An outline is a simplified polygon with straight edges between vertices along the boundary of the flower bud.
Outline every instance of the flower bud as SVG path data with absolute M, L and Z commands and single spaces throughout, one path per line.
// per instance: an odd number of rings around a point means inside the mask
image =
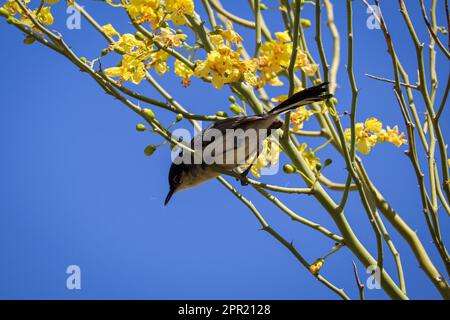
M 10 12 L 6 9 L 2 7 L 0 7 L 0 15 L 6 18 L 8 18 L 10 16 Z
M 146 130 L 146 129 L 145 125 L 140 123 L 141 124 L 137 124 L 136 126 L 136 130 L 141 132 Z
M 176 121 L 176 122 L 180 122 L 183 118 L 183 115 L 181 114 L 177 114 Z
M 144 35 L 140 32 L 138 30 L 134 35 L 135 38 L 140 41 L 144 41 L 145 39 Z
M 153 111 L 150 109 L 145 108 L 144 110 L 143 108 L 143 114 L 148 118 L 152 120 L 155 119 L 155 115 Z
M 301 24 L 303 28 L 307 28 L 311 27 L 311 21 L 308 19 L 303 19 L 303 17 L 300 21 Z
M 126 54 L 126 51 L 121 48 L 114 48 L 114 50 L 117 54 L 122 55 Z
M 86 64 L 87 62 L 87 58 L 85 57 L 80 57 L 80 60 L 84 63 Z
M 330 101 L 335 107 L 338 103 L 338 100 L 334 97 L 332 97 L 331 99 L 330 97 Z
M 228 99 L 231 103 L 236 103 L 236 100 L 234 96 L 229 96 Z
M 152 145 L 148 145 L 144 150 L 144 154 L 147 156 L 151 156 L 156 150 L 156 146 Z
M 317 171 L 321 171 L 322 167 L 322 164 L 321 163 L 317 163 L 315 167 L 315 168 Z
M 23 41 L 24 44 L 29 45 L 33 44 L 35 42 L 35 38 L 31 36 L 26 36 Z
M 314 85 L 319 85 L 323 83 L 323 81 L 319 79 L 315 79 L 313 82 Z
M 216 115 L 220 117 L 228 117 L 228 114 L 226 112 L 222 111 L 218 111 L 217 113 L 216 111 Z
M 315 275 L 315 276 L 319 274 L 319 272 L 323 265 L 325 260 L 322 258 L 318 258 L 314 263 L 310 265 L 309 269 L 312 274 Z
M 328 166 L 332 163 L 332 159 L 328 158 L 324 160 L 324 166 Z
M 292 174 L 296 172 L 296 169 L 293 165 L 289 164 L 285 164 L 283 167 L 283 169 L 284 173 L 288 174 Z
M 230 108 L 231 112 L 232 112 L 237 115 L 243 113 L 243 109 L 237 104 L 236 103 L 232 103 L 230 106 Z
M 179 29 L 177 29 L 176 32 L 176 34 L 183 34 L 183 30 Z
M 101 56 L 105 56 L 106 55 L 110 52 L 109 49 L 106 48 L 101 51 Z
M 260 10 L 267 10 L 268 8 L 265 4 L 261 3 L 260 4 Z

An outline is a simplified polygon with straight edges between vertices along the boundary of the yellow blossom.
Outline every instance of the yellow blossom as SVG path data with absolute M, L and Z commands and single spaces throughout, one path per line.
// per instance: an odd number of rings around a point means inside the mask
M 121 36 L 114 46 L 115 49 L 118 49 L 126 53 L 130 53 L 131 52 L 137 48 L 140 48 L 146 45 L 145 44 L 144 42 L 136 39 L 133 34 L 126 33 Z
M 244 167 L 247 167 L 253 162 L 251 169 L 252 175 L 259 179 L 261 175 L 259 170 L 261 170 L 269 165 L 274 167 L 278 163 L 281 150 L 278 144 L 274 142 L 270 139 L 265 139 L 263 142 L 263 147 L 256 161 L 252 156 Z
M 182 83 L 184 87 L 188 87 L 190 84 L 190 78 L 193 74 L 193 70 L 192 70 L 184 63 L 177 59 L 175 61 L 174 67 L 174 71 L 176 75 L 183 78 Z
M 295 112 L 291 112 L 290 116 L 290 120 L 293 126 L 294 131 L 297 131 L 303 128 L 303 122 L 309 120 L 311 113 L 306 107 L 307 106 L 301 106 L 297 108 Z
M 129 55 L 125 55 L 122 60 L 120 66 L 106 69 L 105 72 L 106 75 L 112 77 L 120 77 L 120 81 L 125 81 L 130 80 L 132 83 L 139 84 L 145 76 L 145 66 L 143 62 L 133 56 Z
M 314 76 L 315 73 L 317 73 L 319 66 L 316 64 L 308 63 L 301 67 L 301 68 L 305 73 L 308 76 Z
M 225 30 L 220 30 L 219 32 L 223 37 L 223 38 L 232 43 L 237 44 L 241 44 L 243 40 L 241 36 L 236 32 L 232 29 L 229 29 Z
M 314 151 L 311 148 L 307 149 L 307 145 L 306 143 L 302 143 L 298 148 L 298 150 L 302 155 L 306 161 L 308 165 L 311 170 L 316 170 L 318 164 L 320 164 L 320 159 L 316 156 Z
M 287 31 L 281 32 L 276 32 L 275 35 L 278 40 L 283 43 L 288 42 L 292 41 L 291 40 L 288 29 Z
M 38 20 L 42 23 L 46 25 L 52 25 L 54 21 L 53 15 L 51 13 L 51 8 L 49 7 L 43 7 L 37 16 Z
M 272 103 L 273 102 L 280 103 L 287 99 L 288 97 L 288 95 L 286 94 L 282 95 L 280 95 L 276 97 L 271 98 Z
M 372 117 L 366 120 L 364 124 L 362 123 L 356 123 L 355 125 L 356 149 L 363 154 L 368 154 L 371 150 L 377 143 L 390 142 L 394 144 L 398 147 L 402 145 L 407 143 L 407 141 L 404 137 L 404 133 L 399 134 L 397 125 L 392 129 L 388 126 L 385 131 L 382 127 L 382 123 L 377 119 Z M 345 137 L 347 142 L 351 142 L 351 131 L 349 128 L 344 131 Z
M 381 122 L 377 119 L 373 117 L 366 119 L 365 124 L 366 130 L 367 130 L 371 131 L 375 133 L 379 132 L 382 128 L 382 122 Z
M 161 76 L 165 74 L 169 69 L 169 68 L 166 63 L 166 61 L 170 56 L 168 53 L 162 50 L 157 50 L 159 51 L 153 52 L 150 56 L 152 60 L 150 62 L 147 66 L 148 68 L 153 67 L 154 67 L 157 74 Z
M 194 13 L 194 4 L 193 0 L 166 0 L 165 3 L 166 7 L 166 11 L 170 14 L 171 19 L 175 25 L 181 25 L 186 23 L 186 20 L 185 15 L 191 15 L 191 17 Z
M 309 269 L 312 274 L 316 276 L 320 273 L 319 272 L 323 265 L 325 260 L 322 258 L 318 258 L 314 263 L 309 266 Z
M 115 35 L 119 36 L 120 38 L 120 35 L 112 25 L 113 24 L 107 24 L 101 27 L 101 28 L 104 33 L 108 36 L 111 37 Z
M 260 52 L 261 54 L 259 58 L 259 68 L 261 72 L 261 77 L 259 85 L 261 87 L 268 83 L 272 85 L 282 85 L 282 82 L 278 79 L 277 75 L 289 66 L 293 48 L 293 44 L 289 35 L 288 31 L 274 33 L 277 39 L 276 39 L 265 42 L 261 47 Z M 307 75 L 312 75 L 317 72 L 318 66 L 310 63 L 305 52 L 298 50 L 294 66 L 294 70 L 302 69 Z
M 163 45 L 167 47 L 180 47 L 183 43 L 183 42 L 187 37 L 187 35 L 183 34 L 178 34 L 174 33 L 171 29 L 167 28 L 160 28 L 160 34 L 156 35 L 154 38 L 154 40 Z
M 220 89 L 222 88 L 224 84 L 232 83 L 238 81 L 243 76 L 242 71 L 249 67 L 251 65 L 242 64 L 240 58 L 240 54 L 230 48 L 223 43 L 223 38 L 219 35 L 212 35 L 211 39 L 215 45 L 215 49 L 208 53 L 206 60 L 197 62 L 194 74 L 199 77 L 205 78 L 212 74 L 212 83 L 215 88 Z
M 162 20 L 164 14 L 163 9 L 161 5 L 160 0 L 130 0 L 128 5 L 126 5 L 126 9 L 130 15 L 137 23 L 150 22 L 153 29 L 156 29 L 158 25 Z
M 404 139 L 404 133 L 399 134 L 398 127 L 399 126 L 395 126 L 391 129 L 388 125 L 386 129 L 387 133 L 387 137 L 386 140 L 392 143 L 398 147 L 399 147 L 402 145 L 407 143 L 407 141 L 408 140 Z
M 15 0 L 7 0 L 3 7 L 9 11 L 12 16 L 22 12 L 21 8 L 19 6 Z M 26 5 L 32 0 L 26 0 L 22 2 L 25 4 Z

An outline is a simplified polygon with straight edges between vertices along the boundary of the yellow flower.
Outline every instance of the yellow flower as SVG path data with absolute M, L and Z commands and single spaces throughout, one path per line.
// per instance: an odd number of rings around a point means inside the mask
M 12 16 L 22 12 L 21 8 L 19 6 L 16 2 L 15 0 L 7 0 L 3 7 L 9 11 Z M 26 5 L 32 0 L 26 0 L 22 2 L 25 4 Z
M 50 5 L 53 5 L 59 2 L 59 0 L 45 0 L 45 4 L 46 3 Z
M 280 95 L 276 97 L 271 98 L 272 103 L 273 102 L 280 103 L 287 99 L 288 97 L 288 95 L 286 94 L 282 95 Z
M 314 263 L 309 266 L 309 269 L 312 274 L 316 276 L 320 273 L 319 272 L 323 265 L 325 260 L 321 258 L 318 258 Z
M 320 159 L 316 156 L 314 151 L 311 148 L 307 149 L 307 145 L 306 143 L 302 143 L 298 148 L 298 150 L 302 155 L 306 161 L 308 165 L 311 170 L 316 170 L 318 164 L 320 164 Z
M 104 33 L 108 36 L 111 37 L 115 35 L 119 36 L 120 38 L 120 35 L 112 25 L 113 24 L 107 24 L 101 27 L 101 28 Z
M 51 11 L 51 8 L 49 7 L 43 7 L 40 11 L 37 17 L 40 22 L 46 25 L 52 25 L 54 21 L 54 19 L 50 11 Z
M 312 76 L 316 73 L 317 73 L 319 66 L 317 64 L 307 63 L 307 64 L 301 67 L 301 68 L 305 73 L 308 76 Z
M 402 145 L 407 143 L 407 141 L 408 140 L 404 139 L 404 133 L 399 134 L 398 127 L 399 126 L 395 126 L 391 129 L 388 125 L 387 128 L 387 136 L 386 141 L 390 142 L 399 147 Z
M 356 146 L 356 150 L 357 150 L 363 154 L 368 154 L 370 151 L 372 147 L 374 147 L 377 141 L 377 137 L 376 135 L 372 135 L 367 128 L 365 129 L 363 123 L 356 123 L 355 126 L 355 131 L 356 141 L 355 139 Z M 349 142 L 351 141 L 351 131 L 348 127 L 344 132 L 346 140 Z
M 226 46 L 224 45 L 219 48 L 208 53 L 206 60 L 198 62 L 195 69 L 194 74 L 199 77 L 208 77 L 212 72 L 212 83 L 215 88 L 220 89 L 226 84 L 238 81 L 241 77 L 241 72 L 239 68 L 240 58 L 239 54 Z
M 193 74 L 193 70 L 192 70 L 182 62 L 176 58 L 174 66 L 174 71 L 176 75 L 183 78 L 182 83 L 184 87 L 188 87 L 190 84 L 190 78 Z
M 251 169 L 252 175 L 257 178 L 261 178 L 260 170 L 261 170 L 269 165 L 274 167 L 278 163 L 281 150 L 278 144 L 269 139 L 270 138 L 263 140 L 263 147 L 257 159 L 255 161 L 252 156 L 248 161 L 248 163 L 243 167 L 247 167 L 253 162 Z
M 382 122 L 381 122 L 377 119 L 373 117 L 366 119 L 365 124 L 366 130 L 367 130 L 371 131 L 375 133 L 379 132 L 382 128 Z
M 282 82 L 278 79 L 277 75 L 289 66 L 293 48 L 293 44 L 289 35 L 288 31 L 274 33 L 277 39 L 276 39 L 265 42 L 261 47 L 259 61 L 259 68 L 261 72 L 261 78 L 258 86 L 263 87 L 267 82 L 273 86 L 276 85 L 282 85 Z M 312 64 L 309 61 L 306 53 L 298 49 L 296 59 L 294 66 L 294 70 L 299 70 L 300 68 L 309 76 L 315 74 L 318 68 L 318 65 Z
M 130 0 L 128 5 L 126 5 L 126 9 L 130 15 L 137 23 L 150 22 L 153 29 L 156 29 L 158 25 L 162 20 L 164 14 L 163 9 L 161 5 L 160 0 Z
M 223 37 L 223 38 L 232 43 L 237 44 L 241 44 L 243 41 L 242 37 L 236 32 L 232 29 L 229 29 L 225 30 L 220 30 L 219 32 Z
M 130 53 L 131 52 L 137 48 L 140 48 L 146 45 L 145 44 L 144 42 L 136 39 L 133 34 L 126 33 L 121 36 L 114 46 L 115 49 L 118 49 L 126 53 Z
M 156 35 L 154 38 L 154 40 L 163 45 L 167 47 L 180 47 L 183 43 L 183 42 L 187 37 L 187 35 L 183 34 L 176 34 L 168 28 L 160 28 L 160 34 Z
M 181 25 L 186 23 L 186 20 L 185 15 L 193 15 L 194 13 L 194 4 L 193 0 L 166 0 L 165 5 L 166 3 L 166 10 L 170 15 L 171 20 L 172 20 L 175 25 Z
M 355 126 L 356 145 L 356 149 L 363 154 L 368 154 L 371 150 L 377 143 L 390 142 L 394 144 L 398 147 L 402 145 L 407 143 L 407 141 L 404 137 L 404 133 L 399 134 L 397 125 L 392 129 L 388 126 L 386 130 L 382 128 L 382 123 L 377 119 L 372 117 L 366 120 L 364 124 L 362 123 L 356 123 Z M 344 131 L 345 137 L 347 142 L 351 142 L 351 131 L 349 128 Z
M 292 41 L 291 40 L 288 29 L 287 31 L 281 32 L 276 32 L 275 35 L 278 40 L 283 43 L 288 42 Z
M 159 51 L 153 52 L 150 56 L 152 60 L 150 62 L 147 66 L 148 68 L 153 67 L 154 67 L 157 74 L 161 76 L 165 74 L 169 69 L 169 68 L 166 63 L 166 60 L 170 57 L 169 53 L 166 52 L 162 50 L 157 50 Z
M 295 112 L 291 112 L 290 116 L 290 120 L 293 126 L 293 131 L 297 131 L 303 128 L 303 122 L 309 120 L 311 113 L 306 107 L 307 106 L 299 106 L 301 107 L 297 108 Z
M 130 55 L 125 55 L 122 60 L 120 66 L 106 69 L 105 72 L 106 75 L 112 77 L 120 77 L 120 81 L 125 81 L 129 80 L 135 84 L 139 84 L 145 76 L 145 67 L 144 63 L 140 60 Z

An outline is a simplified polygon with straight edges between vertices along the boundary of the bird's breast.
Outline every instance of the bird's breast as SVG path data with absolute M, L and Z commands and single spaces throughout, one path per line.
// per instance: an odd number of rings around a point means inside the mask
M 220 173 L 213 169 L 211 166 L 198 164 L 195 164 L 188 166 L 186 171 L 183 177 L 183 181 L 181 187 L 180 185 L 180 190 L 191 188 L 196 186 L 211 179 L 218 177 Z

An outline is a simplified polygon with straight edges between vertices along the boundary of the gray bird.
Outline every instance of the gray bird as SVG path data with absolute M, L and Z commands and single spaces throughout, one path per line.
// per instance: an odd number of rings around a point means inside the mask
M 293 95 L 265 114 L 248 116 L 236 116 L 216 121 L 193 138 L 190 144 L 191 149 L 198 150 L 195 146 L 200 146 L 200 151 L 214 150 L 209 158 L 203 157 L 202 152 L 198 153 L 202 156 L 195 161 L 194 152 L 186 155 L 184 150 L 174 159 L 169 172 L 169 183 L 170 189 L 165 200 L 164 206 L 168 203 L 175 192 L 194 187 L 204 182 L 219 176 L 223 170 L 233 170 L 245 163 L 252 157 L 256 159 L 262 148 L 264 139 L 282 126 L 282 121 L 278 119 L 278 116 L 288 111 L 304 105 L 329 99 L 332 95 L 328 91 L 328 82 L 303 90 Z M 246 177 L 250 170 L 251 163 L 241 175 L 241 181 L 244 186 Z M 241 132 L 232 137 L 233 141 L 228 140 L 227 132 Z M 257 134 L 248 134 L 253 132 Z M 217 133 L 221 133 L 220 137 Z M 187 159 L 190 161 L 182 161 Z

